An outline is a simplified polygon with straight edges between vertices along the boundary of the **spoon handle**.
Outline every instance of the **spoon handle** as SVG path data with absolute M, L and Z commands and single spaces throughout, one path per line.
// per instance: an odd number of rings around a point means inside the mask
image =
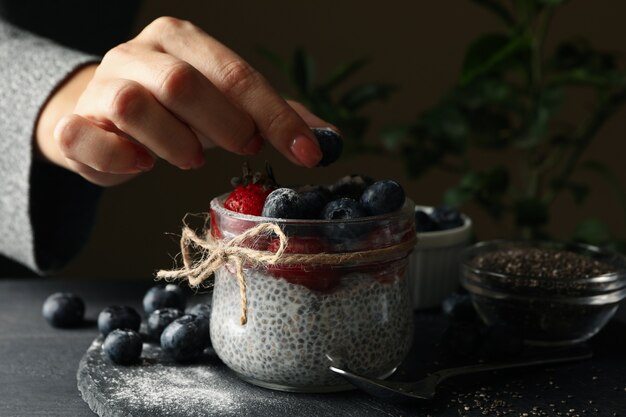
M 497 370 L 509 369 L 521 367 L 543 365 L 553 364 L 588 359 L 592 357 L 592 353 L 590 349 L 586 347 L 581 348 L 564 352 L 563 350 L 559 350 L 548 355 L 544 355 L 524 360 L 518 361 L 496 362 L 465 366 L 437 371 L 430 375 L 432 377 L 437 377 L 439 381 L 455 376 Z

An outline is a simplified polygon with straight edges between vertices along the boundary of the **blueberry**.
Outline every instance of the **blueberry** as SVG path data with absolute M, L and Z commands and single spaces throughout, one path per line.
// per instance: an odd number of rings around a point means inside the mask
M 367 214 L 364 209 L 358 201 L 350 198 L 340 198 L 340 199 L 331 201 L 323 208 L 321 217 L 326 220 L 347 220 L 363 217 Z
M 358 201 L 348 198 L 343 198 L 329 202 L 322 210 L 321 218 L 327 220 L 347 220 L 354 219 L 366 216 L 366 213 Z M 356 222 L 340 222 L 326 225 L 325 232 L 328 238 L 339 242 L 351 239 L 359 238 L 369 230 L 367 225 Z
M 435 207 L 431 215 L 432 219 L 438 224 L 441 229 L 446 230 L 456 228 L 461 226 L 465 223 L 459 211 L 454 208 L 448 207 Z
M 477 318 L 477 314 L 469 294 L 453 293 L 446 297 L 442 303 L 442 307 L 443 313 L 452 319 L 458 321 L 466 321 L 470 322 L 475 320 Z
M 126 329 L 138 331 L 141 323 L 141 318 L 137 311 L 131 307 L 127 306 L 110 306 L 103 309 L 99 314 L 97 322 L 100 333 L 104 336 L 108 335 L 112 331 L 116 329 Z
M 317 188 L 311 188 L 306 191 L 300 191 L 300 197 L 302 201 L 304 210 L 304 218 L 309 219 L 318 219 L 323 208 L 330 200 L 331 196 L 330 192 L 326 189 L 322 187 Z
M 172 357 L 178 362 L 190 362 L 200 357 L 206 347 L 210 346 L 210 327 L 209 320 L 202 316 L 198 316 L 187 314 L 180 317 L 167 326 L 161 335 L 160 341 L 162 350 Z
M 150 314 L 147 320 L 147 333 L 150 339 L 153 340 L 158 341 L 164 329 L 173 321 L 183 315 L 183 311 L 175 308 L 164 308 L 162 309 L 156 310 Z
M 360 199 L 362 193 L 367 187 L 374 183 L 374 180 L 367 176 L 353 174 L 340 178 L 331 188 L 331 190 L 335 199 L 344 198 L 342 197 L 351 198 L 356 200 Z
M 382 180 L 374 183 L 364 190 L 360 198 L 360 202 L 368 214 L 373 215 L 379 215 L 393 212 L 399 209 L 404 205 L 405 199 L 405 193 L 403 189 L 397 182 L 390 180 Z
M 164 287 L 162 286 L 154 286 L 147 291 L 143 299 L 143 306 L 145 313 L 150 314 L 156 310 L 166 308 L 173 308 L 181 310 L 184 310 L 186 303 L 184 294 L 181 288 L 173 284 L 169 284 Z
M 415 214 L 416 232 L 428 232 L 437 231 L 441 230 L 439 224 L 432 219 L 430 215 L 425 212 L 421 210 L 416 210 Z
M 503 324 L 497 323 L 484 328 L 482 339 L 481 353 L 484 358 L 491 360 L 497 360 L 513 358 L 521 355 L 523 350 L 523 339 L 518 331 L 513 327 Z
M 340 135 L 332 129 L 328 128 L 313 128 L 312 130 L 318 141 L 322 154 L 322 158 L 318 164 L 321 167 L 329 165 L 336 161 L 340 157 L 343 150 L 343 141 Z
M 198 316 L 202 316 L 210 320 L 212 308 L 212 303 L 208 302 L 210 303 L 199 303 L 188 309 L 186 313 Z
M 292 219 L 299 219 L 304 218 L 305 210 L 303 201 L 297 191 L 289 188 L 278 188 L 270 193 L 266 198 L 262 212 L 262 216 L 275 218 Z
M 103 351 L 112 362 L 122 365 L 128 365 L 137 361 L 141 355 L 142 349 L 142 341 L 140 336 L 135 330 L 121 329 L 115 329 L 107 335 L 102 345 Z
M 43 317 L 54 327 L 63 328 L 69 328 L 78 326 L 83 322 L 85 310 L 85 304 L 79 297 L 71 293 L 58 292 L 51 295 L 46 299 L 43 305 L 42 310 Z

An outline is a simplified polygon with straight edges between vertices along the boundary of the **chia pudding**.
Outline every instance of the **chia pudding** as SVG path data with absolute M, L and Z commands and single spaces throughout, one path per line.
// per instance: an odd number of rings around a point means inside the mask
M 321 264 L 288 264 L 261 266 L 243 266 L 246 289 L 247 320 L 242 324 L 242 296 L 234 265 L 227 264 L 218 269 L 214 276 L 213 306 L 211 318 L 211 337 L 213 348 L 223 362 L 245 380 L 268 388 L 304 392 L 325 392 L 350 389 L 346 382 L 328 369 L 330 363 L 326 355 L 340 355 L 349 368 L 364 375 L 383 378 L 392 374 L 408 353 L 412 339 L 412 313 L 406 273 L 408 258 L 415 240 L 414 205 L 408 198 L 402 209 L 390 214 L 351 221 L 341 222 L 341 234 L 331 235 L 335 221 L 277 219 L 244 215 L 224 209 L 219 197 L 211 203 L 211 232 L 216 239 L 229 240 L 262 223 L 270 222 L 279 226 L 288 238 L 287 248 L 293 242 L 297 254 L 340 254 L 340 261 Z M 272 251 L 272 244 L 262 238 L 246 241 L 246 245 L 260 251 Z M 372 251 L 378 253 L 377 257 L 343 258 L 346 253 Z
M 404 265 L 387 270 L 387 280 L 379 280 L 375 274 L 349 273 L 341 278 L 339 285 L 327 293 L 310 290 L 306 287 L 258 270 L 247 270 L 248 302 L 248 322 L 244 327 L 240 323 L 240 293 L 235 276 L 225 267 L 216 274 L 211 325 L 211 340 L 216 353 L 232 369 L 247 379 L 296 388 L 342 385 L 343 381 L 328 370 L 327 354 L 338 352 L 347 356 L 347 365 L 356 372 L 377 377 L 385 377 L 392 373 L 408 352 L 412 337 L 412 326 L 406 276 L 404 277 Z

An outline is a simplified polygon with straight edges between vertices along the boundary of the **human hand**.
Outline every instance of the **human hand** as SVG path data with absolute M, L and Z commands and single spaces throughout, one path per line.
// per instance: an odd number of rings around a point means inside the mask
M 61 87 L 44 108 L 37 125 L 36 142 L 44 158 L 78 173 L 93 183 L 105 186 L 118 184 L 152 168 L 158 157 L 182 169 L 198 168 L 204 164 L 204 149 L 217 146 L 241 155 L 250 155 L 258 152 L 266 140 L 293 163 L 308 167 L 316 166 L 322 156 L 318 143 L 309 126 L 320 127 L 331 126 L 310 113 L 303 105 L 283 100 L 263 77 L 239 56 L 191 23 L 168 17 L 160 17 L 150 24 L 135 38 L 110 50 L 98 65 L 83 68 Z

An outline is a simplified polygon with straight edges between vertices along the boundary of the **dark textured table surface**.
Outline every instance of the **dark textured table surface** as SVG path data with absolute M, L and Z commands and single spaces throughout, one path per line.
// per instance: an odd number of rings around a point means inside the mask
M 75 280 L 69 281 L 45 279 L 0 279 L 0 416 L 94 416 L 92 412 L 80 396 L 76 386 L 76 373 L 79 361 L 97 335 L 94 321 L 100 309 L 111 304 L 129 304 L 139 308 L 142 295 L 153 282 L 123 281 L 96 282 Z M 596 415 L 601 416 L 626 416 L 626 309 L 623 305 L 617 317 L 590 343 L 596 354 L 592 360 L 553 368 L 458 378 L 445 385 L 435 401 L 426 403 L 389 404 L 356 392 L 328 396 L 328 415 L 348 415 L 344 410 L 333 410 L 332 403 L 340 399 L 350 398 L 361 405 L 369 403 L 372 415 L 389 416 L 461 416 L 500 415 L 531 416 L 535 415 L 556 416 Z M 53 329 L 41 318 L 41 306 L 47 295 L 57 291 L 72 291 L 82 296 L 87 304 L 87 318 L 91 320 L 83 328 L 68 330 Z M 434 368 L 432 357 L 435 347 L 431 342 L 445 325 L 445 320 L 433 312 L 418 313 L 416 342 L 410 360 L 400 374 L 400 378 L 411 378 Z M 285 401 L 299 401 L 299 395 L 287 396 Z M 263 415 L 263 410 L 257 410 L 257 415 Z

